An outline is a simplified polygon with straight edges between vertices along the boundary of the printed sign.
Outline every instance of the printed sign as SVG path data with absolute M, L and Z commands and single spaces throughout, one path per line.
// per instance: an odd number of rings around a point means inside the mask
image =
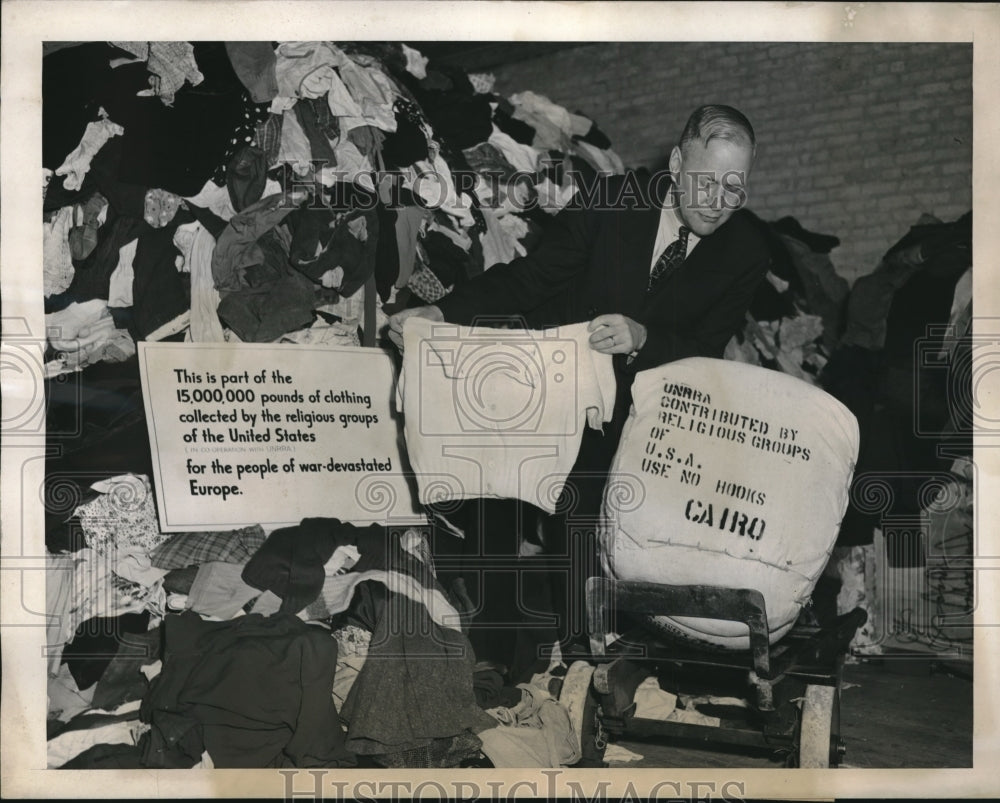
M 253 344 L 140 343 L 138 352 L 161 529 L 166 532 L 205 530 L 260 524 L 270 528 L 299 522 L 304 517 L 327 516 L 357 523 L 420 520 L 400 449 L 400 423 L 392 405 L 394 371 L 390 357 L 379 349 Z

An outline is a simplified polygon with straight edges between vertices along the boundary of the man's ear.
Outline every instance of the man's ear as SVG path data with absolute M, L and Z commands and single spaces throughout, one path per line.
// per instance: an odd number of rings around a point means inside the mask
M 671 152 L 668 163 L 670 172 L 675 182 L 679 180 L 679 175 L 683 162 L 680 148 L 675 145 Z

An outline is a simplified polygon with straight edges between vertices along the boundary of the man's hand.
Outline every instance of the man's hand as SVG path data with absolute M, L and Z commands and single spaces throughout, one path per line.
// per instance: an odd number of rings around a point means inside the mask
M 411 317 L 418 317 L 427 318 L 433 321 L 444 322 L 444 317 L 439 307 L 435 305 L 427 305 L 401 311 L 390 317 L 388 333 L 390 339 L 402 353 L 403 349 L 403 326 L 406 320 Z
M 644 345 L 647 335 L 645 326 L 621 314 L 606 314 L 597 317 L 589 323 L 588 329 L 591 333 L 589 340 L 591 347 L 596 351 L 607 354 L 629 354 L 639 349 Z

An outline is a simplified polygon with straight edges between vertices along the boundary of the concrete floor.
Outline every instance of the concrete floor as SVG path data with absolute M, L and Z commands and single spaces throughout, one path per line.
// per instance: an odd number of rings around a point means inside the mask
M 842 766 L 856 768 L 959 768 L 972 767 L 973 683 L 964 675 L 971 670 L 970 664 L 948 665 L 925 659 L 881 660 L 845 665 L 841 701 L 841 733 L 847 749 Z M 644 757 L 640 760 L 628 763 L 611 763 L 611 767 L 710 768 L 782 768 L 781 760 L 768 755 L 677 745 L 664 740 L 639 742 L 622 739 L 618 744 Z

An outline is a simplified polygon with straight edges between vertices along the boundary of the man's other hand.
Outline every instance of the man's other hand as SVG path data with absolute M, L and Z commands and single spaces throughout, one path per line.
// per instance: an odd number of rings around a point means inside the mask
M 400 311 L 389 318 L 388 334 L 390 339 L 402 353 L 403 347 L 403 327 L 406 320 L 411 317 L 418 317 L 427 318 L 433 321 L 444 322 L 444 317 L 439 307 L 435 305 L 427 305 Z
M 591 333 L 589 340 L 591 347 L 596 351 L 607 354 L 629 354 L 640 349 L 645 342 L 646 336 L 646 328 L 641 324 L 621 314 L 605 314 L 597 317 L 589 323 L 588 329 Z

